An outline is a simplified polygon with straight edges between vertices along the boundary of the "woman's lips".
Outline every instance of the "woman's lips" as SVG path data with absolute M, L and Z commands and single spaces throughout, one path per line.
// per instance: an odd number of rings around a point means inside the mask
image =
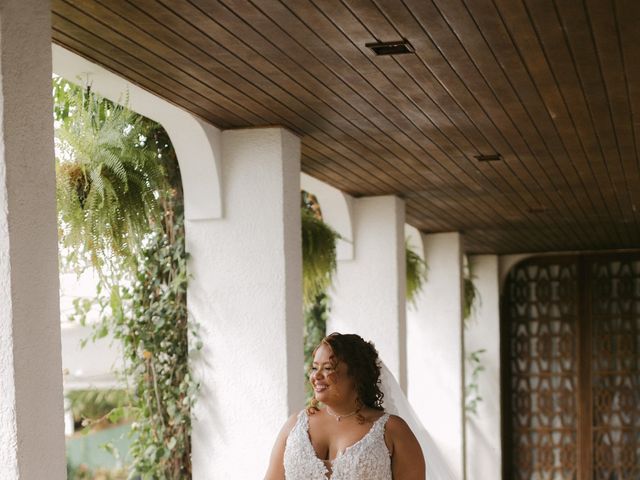
M 330 387 L 328 385 L 320 384 L 316 384 L 314 387 L 314 391 L 318 393 L 320 393 L 324 391 Z

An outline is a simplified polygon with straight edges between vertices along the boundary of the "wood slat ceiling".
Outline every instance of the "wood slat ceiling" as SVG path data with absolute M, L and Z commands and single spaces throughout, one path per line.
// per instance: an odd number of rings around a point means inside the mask
M 114 0 L 92 1 L 53 0 L 53 41 L 99 64 L 224 129 L 279 124 L 302 136 L 302 170 L 355 196 L 394 194 L 407 200 L 407 222 L 426 232 L 463 231 L 468 253 L 496 253 L 629 248 L 640 247 L 640 175 L 638 147 L 640 133 L 640 2 L 636 0 L 296 0 L 292 1 L 200 0 Z M 408 38 L 416 54 L 377 58 L 364 44 Z M 502 162 L 477 162 L 475 155 L 501 153 Z

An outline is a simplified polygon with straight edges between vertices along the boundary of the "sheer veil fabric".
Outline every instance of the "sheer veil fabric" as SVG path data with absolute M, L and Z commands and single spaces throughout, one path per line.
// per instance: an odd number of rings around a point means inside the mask
M 405 420 L 417 438 L 421 446 L 425 458 L 426 466 L 426 480 L 456 480 L 446 463 L 440 451 L 412 408 L 406 396 L 400 387 L 397 381 L 386 365 L 382 361 L 381 370 L 381 389 L 384 395 L 383 401 L 386 412 L 397 415 Z

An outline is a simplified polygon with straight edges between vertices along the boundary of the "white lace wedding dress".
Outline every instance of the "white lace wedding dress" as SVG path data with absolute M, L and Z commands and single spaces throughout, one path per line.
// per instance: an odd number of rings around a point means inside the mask
M 426 480 L 456 480 L 438 446 L 422 424 L 393 375 L 382 362 L 381 375 L 381 389 L 384 395 L 383 403 L 386 413 L 375 422 L 371 429 L 360 441 L 348 448 L 331 463 L 331 471 L 325 465 L 324 461 L 318 458 L 310 441 L 307 411 L 301 412 L 295 425 L 288 437 L 284 456 L 285 480 L 392 480 L 392 475 L 389 452 L 384 441 L 384 428 L 390 414 L 398 415 L 405 420 L 419 441 L 426 461 Z
M 384 428 L 390 414 L 386 413 L 375 421 L 368 433 L 360 440 L 343 451 L 330 463 L 330 469 L 326 466 L 324 461 L 317 457 L 309 436 L 309 428 L 308 413 L 304 409 L 299 415 L 296 423 L 287 438 L 284 456 L 285 480 L 361 480 L 392 480 L 390 454 L 384 440 Z

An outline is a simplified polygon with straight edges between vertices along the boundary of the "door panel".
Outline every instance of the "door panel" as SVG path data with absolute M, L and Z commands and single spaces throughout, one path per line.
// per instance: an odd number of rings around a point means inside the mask
M 503 295 L 502 325 L 503 341 L 504 479 L 549 480 L 640 480 L 640 257 L 637 253 L 614 256 L 585 256 L 541 257 L 528 260 L 514 267 L 508 276 Z
M 592 260 L 589 267 L 591 280 L 590 298 L 592 333 L 591 377 L 593 404 L 592 435 L 594 479 L 640 479 L 640 372 L 638 368 L 640 337 L 640 258 L 631 256 L 619 258 L 604 258 Z
M 506 387 L 508 432 L 507 455 L 511 462 L 511 471 L 507 478 L 556 480 L 576 478 L 577 460 L 577 416 L 576 401 L 578 380 L 577 357 L 577 265 L 575 261 L 558 259 L 553 261 L 540 261 L 521 264 L 512 270 L 505 288 L 505 294 L 509 299 L 506 311 L 509 320 L 505 325 L 508 335 L 508 350 L 506 367 L 510 374 Z

